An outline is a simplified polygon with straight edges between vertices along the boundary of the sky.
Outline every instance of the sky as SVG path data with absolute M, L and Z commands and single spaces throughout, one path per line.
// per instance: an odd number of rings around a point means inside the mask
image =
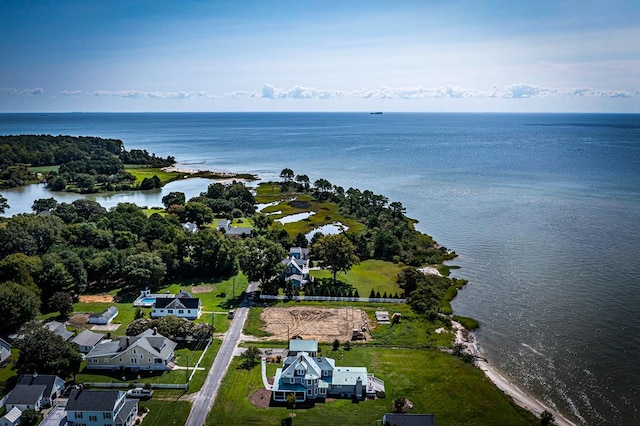
M 348 1 L 250 1 L 173 1 L 1 0 L 0 5 L 0 112 L 313 111 L 520 112 L 640 112 L 640 0 L 438 1 Z

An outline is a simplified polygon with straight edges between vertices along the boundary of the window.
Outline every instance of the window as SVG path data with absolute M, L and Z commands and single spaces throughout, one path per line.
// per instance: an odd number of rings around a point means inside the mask
M 111 413 L 107 412 L 104 412 L 103 415 L 103 419 L 111 419 Z
M 321 388 L 320 390 L 320 394 L 324 394 L 326 393 L 326 389 L 325 388 Z
M 312 380 L 311 379 L 307 379 L 307 386 L 310 386 L 312 384 Z
M 83 413 L 81 412 L 74 412 L 74 418 L 79 419 L 77 418 L 82 419 L 83 417 Z
M 290 378 L 290 383 L 293 384 L 295 383 L 295 379 L 293 378 L 294 377 Z
M 168 314 L 173 314 L 173 309 L 169 309 L 167 310 Z
M 131 363 L 136 364 L 137 364 L 137 360 L 136 358 L 132 358 L 131 361 Z
M 140 354 L 140 359 L 143 359 L 143 354 Z
M 89 421 L 92 422 L 97 422 L 97 416 L 91 415 L 89 417 Z
M 155 358 L 154 362 L 157 364 L 162 364 L 163 362 L 163 360 L 159 358 Z
M 183 314 L 184 312 L 184 310 L 183 309 L 179 309 L 178 312 L 179 314 Z
M 108 358 L 104 358 L 104 362 L 107 363 L 109 362 L 109 359 Z
M 307 395 L 310 396 L 312 396 L 312 389 L 308 389 L 307 391 Z
M 133 354 L 136 354 L 137 353 L 136 349 L 133 349 Z

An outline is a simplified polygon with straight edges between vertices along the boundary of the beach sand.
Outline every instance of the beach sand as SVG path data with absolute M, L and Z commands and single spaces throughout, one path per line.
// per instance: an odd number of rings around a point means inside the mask
M 546 410 L 554 415 L 556 424 L 562 426 L 577 426 L 577 424 L 565 417 L 549 406 L 522 390 L 508 379 L 497 371 L 488 361 L 481 356 L 479 346 L 474 334 L 466 330 L 460 323 L 453 321 L 452 325 L 456 334 L 455 339 L 455 343 L 463 344 L 466 348 L 466 352 L 474 356 L 476 360 L 475 365 L 482 370 L 485 374 L 500 390 L 513 399 L 515 403 L 538 416 L 545 410 Z

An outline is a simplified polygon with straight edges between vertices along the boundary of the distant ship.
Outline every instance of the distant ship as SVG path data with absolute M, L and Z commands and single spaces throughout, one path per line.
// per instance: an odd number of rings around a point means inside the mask
M 382 112 L 372 112 L 369 114 L 376 114 L 380 115 L 384 113 Z

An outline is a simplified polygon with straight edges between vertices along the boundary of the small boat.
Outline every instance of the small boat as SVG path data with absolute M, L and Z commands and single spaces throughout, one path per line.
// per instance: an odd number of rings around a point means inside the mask
M 380 115 L 384 113 L 382 112 L 371 112 L 370 114 Z

